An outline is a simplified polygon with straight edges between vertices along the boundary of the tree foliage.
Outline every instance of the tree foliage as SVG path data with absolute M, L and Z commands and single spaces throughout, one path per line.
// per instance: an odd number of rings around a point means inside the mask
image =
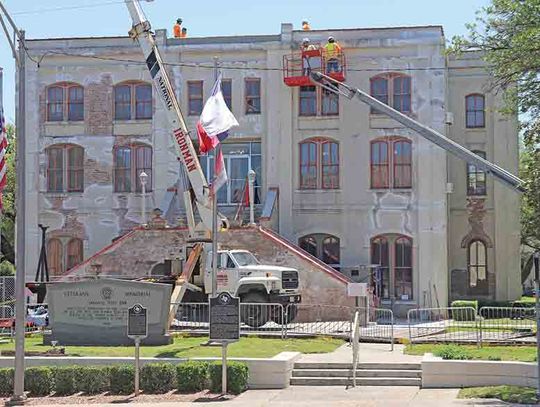
M 1 252 L 2 256 L 0 262 L 5 260 L 12 264 L 15 263 L 14 241 L 15 237 L 15 219 L 16 209 L 15 202 L 16 180 L 15 162 L 16 146 L 16 134 L 14 125 L 6 125 L 8 141 L 8 147 L 6 153 L 7 177 L 7 181 L 6 186 L 3 192 L 3 207 L 1 225 Z
M 491 90 L 495 92 L 503 92 L 506 102 L 505 111 L 520 114 L 523 138 L 520 162 L 520 176 L 524 181 L 525 192 L 522 197 L 521 221 L 522 225 L 521 239 L 523 251 L 522 262 L 522 280 L 526 279 L 530 271 L 532 262 L 531 253 L 540 249 L 540 69 L 540 0 L 492 0 L 490 5 L 483 8 L 477 13 L 476 22 L 468 25 L 468 36 L 454 37 L 451 52 L 459 52 L 475 50 L 483 53 L 487 68 L 492 76 Z

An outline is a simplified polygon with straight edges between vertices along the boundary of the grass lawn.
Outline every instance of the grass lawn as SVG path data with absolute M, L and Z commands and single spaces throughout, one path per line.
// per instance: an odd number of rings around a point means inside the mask
M 235 357 L 271 357 L 283 351 L 296 351 L 304 353 L 324 353 L 331 352 L 344 343 L 341 339 L 325 338 L 287 339 L 283 340 L 274 338 L 242 337 L 239 342 L 228 345 L 228 356 Z M 221 347 L 202 346 L 207 342 L 208 337 L 190 337 L 176 336 L 172 344 L 161 346 L 141 346 L 141 356 L 146 357 L 208 357 L 221 356 Z M 65 346 L 66 354 L 70 356 L 134 356 L 134 347 L 122 346 Z M 52 347 L 42 345 L 42 339 L 40 335 L 26 337 L 25 349 L 29 351 L 39 351 L 44 352 Z M 0 344 L 0 350 L 14 350 L 14 343 Z
M 501 400 L 505 402 L 523 404 L 535 404 L 537 401 L 535 393 L 536 389 L 530 387 L 508 386 L 491 386 L 489 387 L 478 387 L 461 389 L 458 395 L 458 398 L 492 398 Z
M 470 359 L 485 360 L 496 360 L 513 361 L 534 362 L 536 359 L 536 346 L 485 346 L 478 348 L 474 345 L 455 345 L 464 350 L 470 357 Z M 412 345 L 408 344 L 403 353 L 413 355 L 422 355 L 426 353 L 435 353 L 439 350 L 444 349 L 449 345 L 435 344 L 418 344 Z

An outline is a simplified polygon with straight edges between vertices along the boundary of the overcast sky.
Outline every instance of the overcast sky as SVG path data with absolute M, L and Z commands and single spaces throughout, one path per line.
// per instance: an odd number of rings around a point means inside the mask
M 167 28 L 170 32 L 175 19 L 181 16 L 190 36 L 259 34 L 279 34 L 281 22 L 291 22 L 299 29 L 302 18 L 309 19 L 313 29 L 398 26 L 417 25 L 443 25 L 447 39 L 465 32 L 465 24 L 474 20 L 475 11 L 488 4 L 489 0 L 456 0 L 450 1 L 428 0 L 248 0 L 208 1 L 156 0 L 150 2 L 140 1 L 154 29 Z M 27 38 L 120 35 L 125 35 L 131 26 L 131 20 L 122 0 L 3 0 L 4 4 L 10 12 L 20 28 L 25 30 Z M 0 67 L 4 67 L 4 107 L 8 122 L 14 122 L 14 80 L 15 76 L 14 63 L 6 40 L 0 33 Z

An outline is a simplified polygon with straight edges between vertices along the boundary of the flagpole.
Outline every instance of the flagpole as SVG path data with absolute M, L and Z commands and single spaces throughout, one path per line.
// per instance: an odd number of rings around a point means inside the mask
M 217 295 L 217 260 L 218 256 L 217 254 L 218 246 L 217 242 L 218 238 L 217 215 L 217 189 L 216 191 L 213 184 L 212 189 L 212 211 L 213 209 L 212 218 L 212 295 L 215 296 Z M 214 58 L 214 82 L 217 81 L 218 75 L 218 58 L 216 55 Z M 217 153 L 217 147 L 214 151 L 214 168 L 216 167 Z M 214 180 L 211 182 L 215 183 L 216 178 L 216 174 L 214 170 Z M 221 147 L 217 146 L 219 148 Z

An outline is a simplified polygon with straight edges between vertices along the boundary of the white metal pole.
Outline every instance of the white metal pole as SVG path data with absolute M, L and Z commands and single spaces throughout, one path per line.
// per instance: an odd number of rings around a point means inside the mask
M 140 371 L 140 338 L 136 336 L 135 341 L 135 371 L 134 376 L 135 374 L 134 380 L 135 382 L 134 395 L 137 396 L 139 395 L 139 385 L 140 377 L 139 379 Z
M 18 101 L 16 120 L 17 143 L 16 162 L 17 181 L 16 230 L 16 255 L 15 326 L 15 366 L 13 402 L 21 402 L 24 398 L 24 373 L 25 363 L 24 358 L 25 336 L 25 316 L 26 312 L 25 295 L 25 256 L 26 244 L 25 239 L 26 227 L 25 206 L 26 198 L 26 177 L 25 164 L 26 160 L 25 137 L 25 63 L 26 59 L 24 42 L 25 32 L 21 30 L 19 40 Z
M 256 174 L 254 170 L 250 169 L 248 173 L 248 186 L 249 194 L 250 216 L 250 224 L 251 226 L 255 225 L 254 208 L 254 185 Z
M 212 230 L 212 296 L 217 296 L 217 260 L 218 256 L 217 252 L 218 248 L 218 230 L 217 223 L 218 219 L 217 202 L 217 191 L 214 190 L 214 185 L 212 185 Z M 214 80 L 216 81 L 218 77 L 218 57 L 214 57 Z M 218 145 L 214 151 L 214 168 L 216 167 L 217 153 L 217 148 L 221 148 Z M 216 175 L 214 170 L 214 179 L 211 183 L 215 183 Z
M 224 396 L 227 392 L 227 342 L 223 342 L 222 345 L 222 393 Z
M 139 176 L 141 184 L 142 199 L 141 204 L 141 224 L 144 224 L 143 225 L 147 223 L 146 212 L 146 187 L 148 176 L 144 171 L 142 171 Z

